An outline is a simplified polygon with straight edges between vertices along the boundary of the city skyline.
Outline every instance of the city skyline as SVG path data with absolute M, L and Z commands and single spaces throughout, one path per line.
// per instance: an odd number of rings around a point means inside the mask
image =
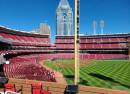
M 34 30 L 39 27 L 39 24 L 44 22 L 49 24 L 51 27 L 52 32 L 52 36 L 53 38 L 56 33 L 56 10 L 60 0 L 53 0 L 55 1 L 49 0 L 5 0 L 0 0 L 0 9 L 1 13 L 0 18 L 0 25 L 5 26 L 10 28 L 19 30 L 30 31 Z M 80 33 L 83 34 L 93 34 L 93 30 L 92 23 L 94 19 L 97 23 L 97 34 L 100 34 L 100 28 L 99 24 L 100 20 L 104 20 L 105 21 L 104 34 L 125 33 L 129 33 L 130 31 L 130 25 L 129 27 L 130 21 L 130 11 L 129 13 L 130 7 L 130 1 L 128 0 L 118 0 L 118 3 L 117 1 L 109 0 L 81 0 L 80 6 L 81 4 L 80 13 L 81 13 L 80 18 Z M 71 7 L 72 5 L 72 10 L 74 10 L 74 1 L 72 0 L 68 0 L 70 4 Z

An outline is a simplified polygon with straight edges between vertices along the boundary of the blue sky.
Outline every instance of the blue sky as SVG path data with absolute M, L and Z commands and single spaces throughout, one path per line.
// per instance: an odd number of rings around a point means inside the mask
M 26 31 L 30 31 L 35 29 L 38 28 L 40 23 L 44 22 L 48 23 L 51 27 L 52 33 L 52 40 L 55 38 L 53 37 L 56 31 L 56 26 L 55 22 L 56 18 L 56 9 L 58 5 L 60 0 L 0 0 L 0 25 L 6 26 L 13 29 L 23 30 Z M 93 34 L 92 23 L 93 20 L 96 20 L 98 24 L 97 29 L 97 33 L 100 34 L 99 22 L 102 18 L 105 22 L 104 34 L 117 33 L 126 33 L 130 32 L 130 0 L 80 0 L 81 2 L 81 14 L 80 19 L 81 17 L 80 26 L 80 32 L 84 34 Z M 73 6 L 74 8 L 74 1 L 72 0 L 68 0 L 72 8 Z

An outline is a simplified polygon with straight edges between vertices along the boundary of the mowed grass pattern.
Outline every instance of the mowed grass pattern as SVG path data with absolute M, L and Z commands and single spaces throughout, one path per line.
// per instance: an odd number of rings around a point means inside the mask
M 81 65 L 80 70 L 80 84 L 90 86 L 94 86 L 108 88 L 115 89 L 128 90 L 129 92 L 130 88 L 130 61 L 126 60 L 92 60 L 91 63 L 87 64 Z M 46 61 L 45 64 L 50 67 L 62 73 L 66 79 L 68 83 L 69 84 L 73 84 L 74 73 L 74 69 L 73 64 L 74 64 L 74 60 L 57 60 L 53 61 Z M 87 60 L 86 62 L 88 62 Z

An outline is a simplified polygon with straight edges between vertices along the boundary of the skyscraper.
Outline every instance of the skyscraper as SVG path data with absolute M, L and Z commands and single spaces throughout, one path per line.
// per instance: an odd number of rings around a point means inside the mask
M 56 35 L 73 35 L 73 14 L 72 9 L 69 4 L 68 1 L 69 0 L 61 0 L 57 9 L 56 14 L 56 18 L 57 30 Z
M 36 34 L 47 35 L 45 34 L 50 35 L 51 34 L 51 30 L 50 26 L 46 23 L 40 23 L 40 27 L 37 29 L 33 31 L 32 32 L 32 33 Z
M 40 27 L 39 33 L 43 35 L 45 34 L 49 34 L 50 36 L 50 30 L 51 32 L 50 26 L 46 23 L 42 23 L 41 22 Z

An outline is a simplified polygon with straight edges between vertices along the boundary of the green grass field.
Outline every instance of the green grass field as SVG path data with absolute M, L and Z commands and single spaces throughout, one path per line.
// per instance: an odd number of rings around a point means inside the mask
M 130 91 L 130 61 L 126 60 L 92 60 L 91 63 L 85 63 L 85 62 L 84 60 L 82 65 L 81 63 L 80 72 L 80 84 L 88 86 L 93 86 L 107 88 L 115 89 L 126 90 Z M 51 68 L 62 73 L 66 79 L 68 83 L 69 84 L 73 84 L 74 76 L 74 60 L 57 60 L 53 61 L 46 61 L 45 64 L 46 65 Z M 88 61 L 86 61 L 86 62 L 90 62 Z

